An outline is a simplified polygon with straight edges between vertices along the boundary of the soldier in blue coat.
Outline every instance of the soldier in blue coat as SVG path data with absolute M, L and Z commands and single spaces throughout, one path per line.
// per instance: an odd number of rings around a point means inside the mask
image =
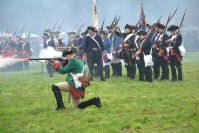
M 105 81 L 103 74 L 103 67 L 102 56 L 106 56 L 104 46 L 102 42 L 101 37 L 96 33 L 97 29 L 93 26 L 89 26 L 88 28 L 87 26 L 88 32 L 88 34 L 85 39 L 84 51 L 83 58 L 84 61 L 88 63 L 87 64 L 89 68 L 89 75 L 92 81 L 94 74 L 94 70 L 93 72 L 94 66 L 94 64 L 98 64 L 97 65 L 99 72 L 99 74 L 101 81 Z
M 147 34 L 148 33 L 144 31 L 140 31 L 136 34 L 139 35 L 140 41 L 141 39 L 141 44 L 140 49 L 136 52 L 135 56 L 140 58 L 139 61 L 140 66 L 138 67 L 139 69 L 139 79 L 140 81 L 144 81 L 144 77 L 145 77 L 145 81 L 150 82 L 152 82 L 152 71 L 151 66 L 149 66 L 145 67 L 144 55 L 147 55 L 152 54 L 152 47 L 151 49 L 152 44 L 150 38 L 148 38 L 145 40 Z
M 170 25 L 167 30 L 171 32 L 170 41 L 169 39 L 170 49 L 170 65 L 172 76 L 172 80 L 170 81 L 176 81 L 177 79 L 176 69 L 177 67 L 178 75 L 178 80 L 181 81 L 183 80 L 182 75 L 182 66 L 181 62 L 183 57 L 180 52 L 179 47 L 182 46 L 182 37 L 181 35 L 177 35 L 177 30 L 179 30 L 179 27 L 175 25 Z

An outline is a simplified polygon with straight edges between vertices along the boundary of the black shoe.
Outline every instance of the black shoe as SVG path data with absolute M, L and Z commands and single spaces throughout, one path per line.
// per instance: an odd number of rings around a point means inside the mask
M 105 78 L 102 78 L 99 80 L 104 81 L 105 81 Z
M 172 79 L 171 82 L 173 82 L 177 81 L 177 79 Z
M 95 105 L 99 108 L 101 108 L 101 102 L 99 97 L 94 98 L 96 99 L 96 104 Z
M 63 106 L 59 106 L 55 109 L 56 111 L 60 110 L 64 110 L 66 108 Z

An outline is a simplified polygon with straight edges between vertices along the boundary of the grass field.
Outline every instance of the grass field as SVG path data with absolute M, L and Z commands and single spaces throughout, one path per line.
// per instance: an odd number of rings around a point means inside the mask
M 95 78 L 91 86 L 86 89 L 86 95 L 83 100 L 89 99 L 95 96 L 101 96 L 102 108 L 100 109 L 92 106 L 83 110 L 77 109 L 73 109 L 71 104 L 67 104 L 68 94 L 66 93 L 62 93 L 66 109 L 61 111 L 55 111 L 56 103 L 51 88 L 52 84 L 66 80 L 65 79 L 65 75 L 55 74 L 55 78 L 48 78 L 46 71 L 44 71 L 44 75 L 42 78 L 41 69 L 41 65 L 37 63 L 30 65 L 30 71 L 26 72 L 0 73 L 0 133 L 17 132 L 29 132 L 72 133 L 120 133 L 143 132 L 160 132 L 199 133 L 199 52 L 193 52 L 191 53 L 187 53 L 183 62 L 183 81 L 181 82 L 160 81 L 156 80 L 152 83 L 140 82 L 137 74 L 135 80 L 131 80 L 127 78 L 125 69 L 123 69 L 123 77 L 112 77 L 105 82 L 101 82 L 99 78 Z

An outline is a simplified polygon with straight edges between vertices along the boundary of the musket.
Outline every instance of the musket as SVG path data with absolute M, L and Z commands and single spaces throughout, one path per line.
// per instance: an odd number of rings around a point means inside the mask
M 59 26 L 58 28 L 58 32 L 60 30 L 62 25 L 65 20 L 64 18 L 63 20 Z
M 28 42 L 30 36 L 31 30 L 31 26 L 30 29 L 28 33 L 27 42 Z
M 14 28 L 14 24 L 9 32 L 10 34 Z
M 5 33 L 8 33 L 8 26 L 6 26 Z
M 177 40 L 181 30 L 180 30 L 182 27 L 182 26 L 186 12 L 186 8 L 182 18 L 179 28 L 179 30 L 178 29 L 176 40 Z
M 111 24 L 109 30 L 108 28 L 108 33 L 109 33 L 111 28 L 114 24 L 117 19 L 117 15 L 116 15 L 113 20 Z
M 137 26 L 139 24 L 140 20 L 139 19 L 135 26 Z
M 29 60 L 36 60 L 34 61 L 41 60 L 52 60 L 50 59 L 57 60 L 64 60 L 66 59 L 58 58 L 29 58 Z
M 156 25 L 153 25 L 152 29 L 150 31 L 142 42 L 141 45 L 147 40 L 152 32 L 155 28 L 156 26 L 159 22 L 162 17 L 162 15 L 157 21 L 155 24 Z
M 90 16 L 88 16 L 81 26 L 77 29 L 77 34 L 79 34 L 80 33 L 82 28 L 85 24 L 89 17 Z
M 17 27 L 14 32 L 12 36 L 18 35 L 15 33 L 17 33 L 18 27 Z
M 164 29 L 162 39 L 162 46 L 164 42 L 163 43 L 164 39 L 164 36 L 166 32 L 167 27 L 170 20 L 171 20 L 170 17 L 171 12 L 170 12 L 168 17 L 167 22 Z
M 169 23 L 170 21 L 177 11 L 179 7 L 177 7 L 173 14 L 171 16 L 169 20 Z
M 21 31 L 21 37 L 23 33 L 25 28 L 25 25 L 24 25 Z
M 52 33 L 53 32 L 56 26 L 59 19 L 60 18 L 58 18 L 55 23 L 52 29 Z
M 124 44 L 124 38 L 121 31 L 120 27 L 118 27 L 120 35 L 122 39 L 122 48 L 123 50 L 122 51 L 126 50 L 125 51 L 128 58 L 130 57 L 130 53 L 129 53 L 128 49 L 125 49 Z M 129 60 L 129 65 L 132 66 L 132 62 L 133 61 Z
M 103 30 L 103 28 L 106 17 L 105 17 L 102 23 L 102 25 L 100 29 L 101 30 Z

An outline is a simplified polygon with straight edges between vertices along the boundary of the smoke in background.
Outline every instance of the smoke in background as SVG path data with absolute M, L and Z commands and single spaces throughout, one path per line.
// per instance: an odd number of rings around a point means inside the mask
M 58 51 L 57 51 L 53 48 L 51 47 L 47 47 L 47 49 L 42 49 L 39 55 L 39 58 L 58 58 L 62 56 L 62 52 Z
M 13 64 L 17 62 L 17 61 L 14 57 L 10 57 L 4 58 L 1 56 L 0 57 L 0 69 L 3 68 L 4 68 Z
M 61 29 L 65 32 L 72 30 L 77 30 L 79 27 L 88 16 L 91 16 L 82 30 L 85 30 L 88 25 L 92 24 L 92 0 L 1 0 L 0 9 L 0 22 L 1 32 L 5 30 L 7 25 L 10 29 L 13 25 L 17 27 L 24 23 L 26 32 L 31 25 L 32 29 L 32 33 L 36 33 L 42 35 L 45 23 L 47 28 L 52 28 L 59 17 L 58 26 L 64 18 L 66 18 L 64 23 Z M 165 23 L 168 15 L 170 11 L 174 11 L 178 5 L 179 6 L 179 10 L 173 18 L 170 24 L 175 24 L 179 25 L 184 11 L 186 8 L 187 10 L 186 16 L 183 27 L 194 26 L 198 26 L 198 22 L 199 18 L 198 14 L 199 10 L 198 6 L 199 4 L 199 0 L 97 0 L 97 9 L 98 13 L 99 25 L 100 26 L 105 16 L 106 18 L 105 26 L 110 25 L 115 15 L 121 15 L 121 19 L 119 25 L 123 28 L 126 23 L 131 24 L 136 24 L 140 17 L 140 5 L 143 1 L 146 18 L 147 23 L 153 24 L 161 16 L 163 17 L 161 22 Z

